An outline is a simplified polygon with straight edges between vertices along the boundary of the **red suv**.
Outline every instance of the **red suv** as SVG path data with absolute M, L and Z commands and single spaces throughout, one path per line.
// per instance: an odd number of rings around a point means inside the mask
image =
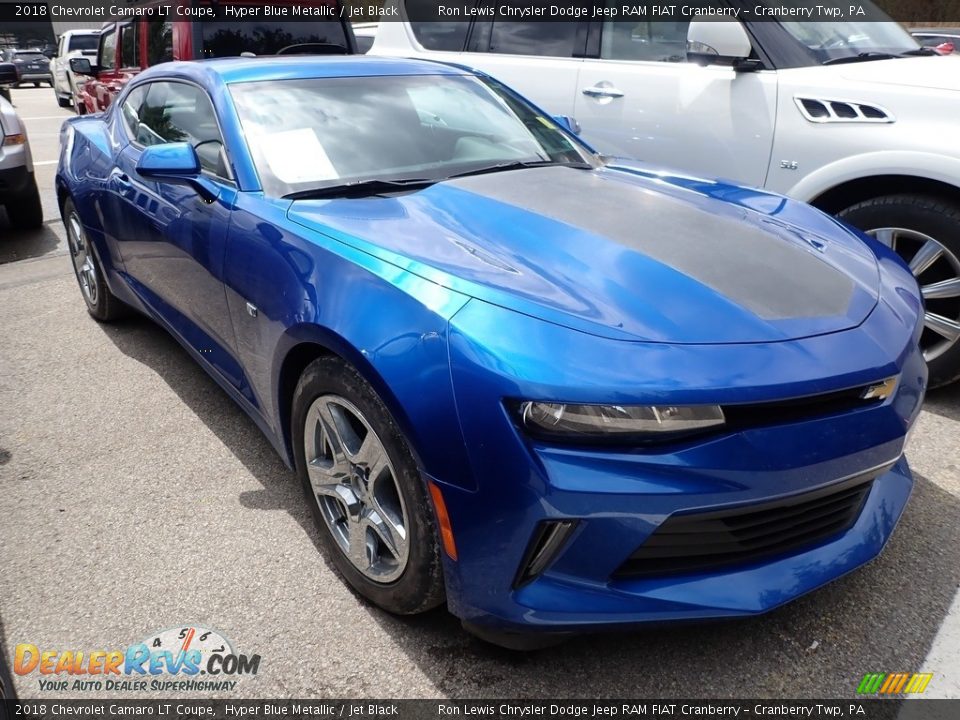
M 148 67 L 171 60 L 188 60 L 247 55 L 304 54 L 335 53 L 352 54 L 356 52 L 356 43 L 350 22 L 342 17 L 340 0 L 271 0 L 264 2 L 257 0 L 180 0 L 174 3 L 169 16 L 111 21 L 101 28 L 96 65 L 85 58 L 71 58 L 70 67 L 75 74 L 91 76 L 78 90 L 77 113 L 84 114 L 103 111 L 131 77 Z M 239 20 L 235 9 L 268 6 L 287 6 L 301 18 L 303 6 L 331 8 L 329 18 L 318 21 L 276 17 Z M 156 3 L 147 1 L 142 5 L 147 8 Z

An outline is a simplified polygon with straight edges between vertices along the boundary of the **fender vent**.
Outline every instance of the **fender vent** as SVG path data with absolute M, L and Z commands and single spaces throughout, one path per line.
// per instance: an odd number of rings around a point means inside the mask
M 808 121 L 816 123 L 892 123 L 896 120 L 887 110 L 878 106 L 849 101 L 796 96 L 795 101 L 799 110 Z

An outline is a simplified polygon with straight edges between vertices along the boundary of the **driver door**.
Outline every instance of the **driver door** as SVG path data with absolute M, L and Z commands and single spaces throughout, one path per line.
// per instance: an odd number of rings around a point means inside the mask
M 226 239 L 237 190 L 232 179 L 213 105 L 203 88 L 178 81 L 159 81 L 147 84 L 145 97 L 135 105 L 124 102 L 116 116 L 125 125 L 130 141 L 119 154 L 111 180 L 123 210 L 116 241 L 126 269 L 138 294 L 175 332 L 235 385 L 239 385 L 242 378 L 235 359 L 235 341 L 223 284 Z M 145 147 L 168 142 L 188 142 L 196 148 L 204 176 L 216 188 L 217 198 L 211 202 L 200 195 L 191 185 L 149 180 L 140 176 L 135 168 Z

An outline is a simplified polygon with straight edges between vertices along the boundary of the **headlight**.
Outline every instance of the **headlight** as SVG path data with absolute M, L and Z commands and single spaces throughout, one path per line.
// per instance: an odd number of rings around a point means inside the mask
M 518 414 L 523 427 L 535 435 L 571 441 L 582 440 L 653 442 L 673 439 L 679 435 L 688 435 L 724 425 L 725 421 L 723 410 L 718 405 L 686 406 L 637 406 L 572 404 L 526 401 L 518 404 Z

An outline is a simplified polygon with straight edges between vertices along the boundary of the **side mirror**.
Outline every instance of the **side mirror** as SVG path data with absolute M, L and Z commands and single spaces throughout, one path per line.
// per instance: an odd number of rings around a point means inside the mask
M 145 178 L 158 180 L 175 181 L 184 181 L 194 178 L 200 174 L 201 169 L 199 159 L 193 147 L 188 143 L 176 142 L 148 146 L 142 153 L 136 168 L 138 174 Z
M 575 135 L 579 135 L 582 129 L 580 123 L 573 117 L 565 115 L 555 115 L 552 119 L 569 132 Z
M 74 57 L 69 60 L 70 71 L 78 75 L 83 75 L 92 76 L 95 74 L 91 63 L 89 59 L 85 57 Z
M 182 141 L 148 146 L 141 155 L 136 167 L 137 173 L 144 178 L 171 184 L 187 185 L 193 188 L 206 203 L 212 202 L 220 195 L 216 185 L 201 175 L 201 165 L 196 151 L 191 144 Z
M 16 84 L 18 81 L 18 72 L 16 66 L 12 63 L 0 63 L 0 85 L 9 84 Z
M 735 69 L 748 60 L 752 50 L 752 45 L 745 29 L 739 21 L 691 21 L 687 33 L 687 60 L 697 64 L 705 65 L 721 63 L 733 65 Z

